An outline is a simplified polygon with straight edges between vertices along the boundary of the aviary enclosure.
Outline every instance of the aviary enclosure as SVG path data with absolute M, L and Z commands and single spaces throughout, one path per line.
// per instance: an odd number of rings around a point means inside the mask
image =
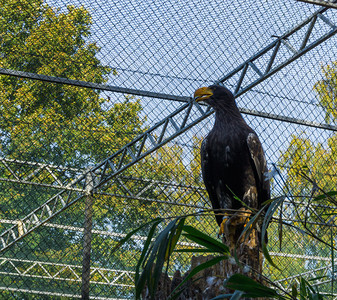
M 337 296 L 335 252 L 337 237 L 337 208 L 335 194 L 337 164 L 336 132 L 337 78 L 337 8 L 292 0 L 230 1 L 192 1 L 10 0 L 2 0 L 0 8 L 0 204 L 0 299 L 76 299 L 86 295 L 93 299 L 132 299 L 134 294 L 134 271 L 147 231 L 140 232 L 118 251 L 111 251 L 118 241 L 135 228 L 159 216 L 167 218 L 197 213 L 210 207 L 200 173 L 199 150 L 201 141 L 213 125 L 213 111 L 192 101 L 193 92 L 198 88 L 216 83 L 223 84 L 234 93 L 239 107 L 249 125 L 258 133 L 266 153 L 272 186 L 272 197 L 285 196 L 284 204 L 269 227 L 269 251 L 279 270 L 264 262 L 264 274 L 285 289 L 289 289 L 301 278 L 307 279 L 324 294 Z M 207 214 L 188 218 L 189 224 L 215 237 L 218 229 L 213 216 Z M 174 254 L 169 270 L 169 276 L 177 269 L 187 271 L 191 257 L 186 254 Z M 308 230 L 319 239 L 307 235 Z

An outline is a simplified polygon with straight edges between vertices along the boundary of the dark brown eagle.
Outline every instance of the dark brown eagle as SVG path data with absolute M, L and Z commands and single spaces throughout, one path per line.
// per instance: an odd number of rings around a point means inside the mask
M 262 207 L 262 203 L 270 199 L 270 185 L 267 173 L 267 165 L 263 149 L 260 141 L 254 130 L 249 127 L 241 115 L 239 110 L 236 105 L 233 94 L 225 87 L 217 85 L 199 88 L 194 95 L 195 101 L 209 105 L 215 110 L 215 121 L 214 126 L 202 143 L 201 150 L 201 162 L 203 179 L 213 208 L 216 214 L 216 220 L 220 227 L 224 226 L 223 220 L 231 221 L 237 212 L 245 211 L 244 203 L 249 207 L 257 211 Z M 242 200 L 242 204 L 236 197 Z

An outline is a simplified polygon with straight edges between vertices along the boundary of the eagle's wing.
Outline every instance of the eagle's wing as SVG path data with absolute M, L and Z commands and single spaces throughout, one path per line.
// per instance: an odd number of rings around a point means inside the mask
M 249 133 L 247 139 L 247 143 L 256 173 L 257 188 L 259 195 L 260 202 L 259 205 L 261 206 L 262 202 L 266 201 L 270 199 L 270 185 L 269 180 L 267 174 L 268 170 L 265 155 L 261 143 L 255 133 Z
M 215 213 L 221 208 L 220 205 L 220 201 L 218 198 L 216 191 L 216 186 L 214 186 L 213 178 L 211 177 L 213 174 L 209 168 L 210 167 L 209 162 L 209 155 L 207 147 L 207 138 L 205 138 L 202 143 L 201 146 L 201 164 L 203 180 L 211 202 L 213 209 L 216 210 Z M 216 215 L 216 219 L 218 224 L 220 225 L 223 217 L 220 215 Z

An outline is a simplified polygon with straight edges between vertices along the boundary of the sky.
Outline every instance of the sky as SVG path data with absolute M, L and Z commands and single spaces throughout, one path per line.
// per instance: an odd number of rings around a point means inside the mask
M 103 63 L 117 69 L 118 76 L 109 76 L 108 84 L 135 89 L 186 96 L 192 96 L 195 89 L 212 83 L 230 72 L 247 59 L 315 12 L 320 7 L 300 2 L 276 0 L 252 1 L 243 0 L 237 1 L 201 1 L 127 0 L 113 1 L 91 0 L 48 0 L 47 3 L 64 11 L 67 4 L 86 7 L 91 13 L 93 20 L 90 41 L 96 41 L 101 48 L 98 56 Z M 329 63 L 335 59 L 336 36 L 327 41 L 281 70 L 237 99 L 238 106 L 247 109 L 251 109 L 283 116 L 324 123 L 324 111 L 318 104 L 318 99 L 313 87 L 316 82 L 322 79 L 321 67 Z M 258 133 L 263 143 L 270 162 L 276 163 L 281 152 L 285 150 L 293 134 L 305 134 L 316 142 L 325 143 L 331 132 L 323 130 L 246 115 L 245 119 Z M 182 105 L 171 101 L 142 97 L 142 102 L 144 109 L 143 114 L 147 116 L 147 125 L 151 126 Z M 205 136 L 212 126 L 213 117 L 173 142 L 191 145 L 192 135 Z M 301 43 L 306 30 L 301 31 L 287 40 L 296 47 Z M 311 39 L 323 34 L 319 31 L 326 30 L 326 25 L 320 20 L 319 26 L 315 26 Z M 282 49 L 276 58 L 291 56 L 291 51 Z M 262 71 L 267 64 L 264 59 L 256 63 Z M 327 16 L 337 25 L 336 16 L 331 12 Z M 111 98 L 119 101 L 121 95 L 110 93 Z M 233 90 L 233 85 L 227 87 Z

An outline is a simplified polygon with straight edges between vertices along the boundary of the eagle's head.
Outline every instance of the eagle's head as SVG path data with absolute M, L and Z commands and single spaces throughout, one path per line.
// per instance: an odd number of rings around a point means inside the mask
M 236 106 L 233 94 L 226 88 L 224 86 L 216 85 L 212 85 L 208 87 L 202 87 L 196 90 L 194 94 L 194 98 L 196 102 L 204 103 L 213 107 L 215 110 L 223 108 Z

